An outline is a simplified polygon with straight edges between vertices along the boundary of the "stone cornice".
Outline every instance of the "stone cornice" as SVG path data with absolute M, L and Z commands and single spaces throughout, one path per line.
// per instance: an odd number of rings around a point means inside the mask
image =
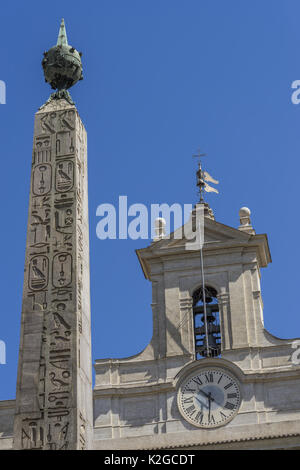
M 227 255 L 233 252 L 241 253 L 241 256 L 246 252 L 256 251 L 259 267 L 266 267 L 268 263 L 272 262 L 269 247 L 267 236 L 266 234 L 258 234 L 251 236 L 245 240 L 237 239 L 222 241 L 213 241 L 205 242 L 203 247 L 204 255 L 209 255 L 213 256 L 223 254 L 225 249 Z M 194 256 L 199 256 L 199 250 L 191 250 L 187 252 L 185 245 L 185 243 L 178 245 L 164 246 L 159 249 L 155 249 L 151 244 L 149 247 L 135 250 L 146 278 L 150 279 L 151 274 L 150 264 L 152 260 L 166 261 L 174 258 L 177 262 L 180 258 L 186 258 L 187 254 L 190 259 Z
M 94 441 L 94 449 L 116 449 L 120 450 L 127 449 L 153 450 L 174 449 L 186 449 L 192 447 L 196 447 L 200 448 L 224 444 L 248 442 L 257 442 L 265 440 L 283 439 L 287 439 L 300 436 L 300 420 L 298 421 L 285 421 L 277 423 L 266 423 L 256 424 L 251 426 L 247 425 L 224 427 L 213 430 L 197 430 L 190 432 L 177 432 L 152 436 L 147 436 L 130 438 L 114 439 Z
M 114 397 L 131 396 L 136 396 L 152 394 L 166 392 L 175 390 L 172 380 L 168 382 L 164 382 L 144 383 L 137 383 L 130 385 L 129 384 L 119 385 L 105 386 L 101 387 L 97 386 L 94 390 L 94 399 L 112 396 Z
M 10 400 L 6 400 L 0 401 L 0 410 L 9 409 L 15 409 L 16 401 L 17 400 L 14 399 Z
M 137 396 L 176 391 L 177 383 L 181 376 L 184 376 L 190 372 L 190 368 L 186 368 L 186 373 L 183 368 L 178 375 L 172 380 L 165 382 L 160 382 L 158 381 L 149 383 L 143 382 L 136 382 L 132 384 L 114 384 L 110 385 L 96 386 L 93 391 L 94 399 L 106 397 L 128 397 Z M 236 365 L 235 368 L 230 368 L 229 370 L 237 375 L 240 381 L 245 384 L 248 383 L 262 383 L 293 380 L 300 378 L 300 367 L 290 368 L 285 368 L 281 370 L 276 369 L 272 370 L 250 371 L 243 372 L 242 370 L 240 374 L 236 374 Z M 225 367 L 220 362 L 219 367 Z

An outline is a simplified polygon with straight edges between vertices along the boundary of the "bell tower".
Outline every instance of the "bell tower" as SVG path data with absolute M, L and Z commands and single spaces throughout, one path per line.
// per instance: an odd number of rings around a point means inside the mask
M 95 362 L 96 380 L 94 392 L 95 429 L 95 448 L 120 449 L 181 449 L 242 449 L 299 448 L 300 426 L 300 366 L 293 361 L 294 341 L 276 338 L 264 329 L 263 306 L 260 282 L 261 272 L 271 261 L 267 235 L 255 233 L 250 220 L 250 209 L 242 207 L 239 213 L 240 222 L 236 229 L 217 221 L 210 207 L 203 199 L 202 190 L 218 192 L 206 182 L 218 183 L 198 165 L 197 180 L 200 191 L 200 201 L 195 207 L 187 224 L 176 232 L 166 235 L 164 230 L 165 224 L 161 218 L 156 221 L 155 238 L 149 246 L 136 251 L 145 277 L 152 285 L 153 335 L 149 345 L 140 353 L 132 357 L 116 359 L 100 359 Z
M 264 341 L 264 333 L 260 284 L 260 276 L 261 268 L 266 267 L 271 260 L 268 243 L 266 235 L 255 235 L 249 223 L 249 230 L 235 229 L 215 221 L 215 218 L 204 213 L 204 234 L 203 257 L 208 332 L 210 344 L 216 350 L 206 355 L 205 338 L 204 311 L 201 260 L 199 249 L 187 250 L 187 240 L 160 239 L 149 247 L 137 251 L 146 278 L 152 281 L 153 289 L 153 306 L 156 314 L 154 318 L 158 325 L 153 331 L 159 331 L 159 340 L 153 337 L 152 341 L 159 344 L 159 350 L 163 347 L 162 337 L 165 338 L 165 352 L 167 356 L 189 353 L 191 358 L 222 356 L 244 348 L 256 347 Z M 201 209 L 201 204 L 197 204 L 196 210 Z

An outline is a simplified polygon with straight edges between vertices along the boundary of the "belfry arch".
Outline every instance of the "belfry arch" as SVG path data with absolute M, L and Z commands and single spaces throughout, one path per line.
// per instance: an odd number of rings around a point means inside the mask
M 203 287 L 196 288 L 193 293 L 193 320 L 195 349 L 195 356 L 197 360 L 205 357 L 218 357 L 221 353 L 221 339 L 219 313 L 219 307 L 216 289 L 206 284 L 203 292 Z M 206 312 L 205 316 L 204 303 L 205 301 Z M 206 321 L 207 328 L 204 326 Z

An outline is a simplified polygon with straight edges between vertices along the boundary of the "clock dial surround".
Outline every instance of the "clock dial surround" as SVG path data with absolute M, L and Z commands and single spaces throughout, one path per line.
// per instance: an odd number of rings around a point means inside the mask
M 241 394 L 239 384 L 236 378 L 228 371 L 220 368 L 213 367 L 209 368 L 202 368 L 195 371 L 182 381 L 178 391 L 177 399 L 178 407 L 183 417 L 194 426 L 202 428 L 215 428 L 226 424 L 231 421 L 238 411 L 241 403 Z

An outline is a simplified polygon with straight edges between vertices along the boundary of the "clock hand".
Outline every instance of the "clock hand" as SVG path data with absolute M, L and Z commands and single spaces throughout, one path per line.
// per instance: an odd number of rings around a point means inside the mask
M 195 399 L 201 404 L 199 405 L 206 407 L 204 408 L 208 408 L 209 407 L 202 402 L 195 396 Z
M 207 393 L 207 398 L 209 394 L 210 395 L 210 399 L 211 401 L 216 403 L 217 405 L 222 406 L 223 404 L 223 402 L 221 402 L 221 403 L 214 398 L 213 399 L 212 394 L 210 391 L 208 395 Z M 204 393 L 206 392 L 201 392 Z
M 211 396 L 211 392 L 208 393 L 208 394 L 202 390 L 200 389 L 199 388 L 199 392 L 206 396 L 210 401 L 215 401 L 213 397 Z
M 209 400 L 208 406 L 209 404 L 208 409 L 209 409 L 208 414 L 208 420 L 210 423 L 211 407 L 211 401 L 213 400 L 211 396 L 211 392 L 209 392 L 208 397 L 208 402 Z

